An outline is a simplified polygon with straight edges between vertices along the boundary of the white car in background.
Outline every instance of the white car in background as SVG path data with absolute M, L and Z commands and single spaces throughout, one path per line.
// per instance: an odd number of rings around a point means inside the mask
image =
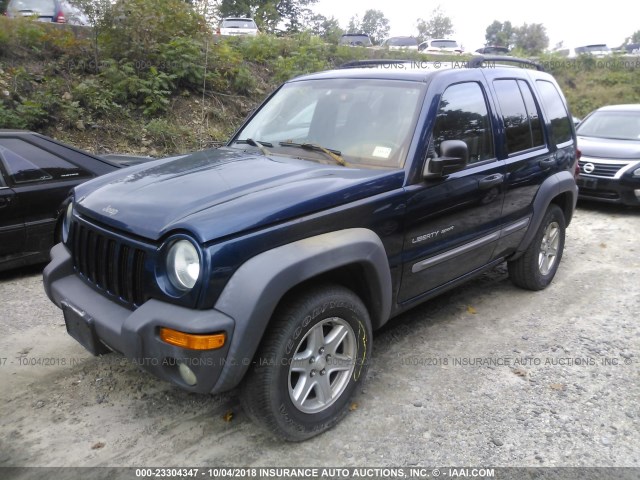
M 234 18 L 223 18 L 217 30 L 217 35 L 228 36 L 256 36 L 259 32 L 258 28 L 254 20 L 250 18 L 232 17 Z
M 452 39 L 432 39 L 421 43 L 418 47 L 418 50 L 423 53 L 432 54 L 439 54 L 454 55 L 463 53 L 463 49 L 457 41 Z

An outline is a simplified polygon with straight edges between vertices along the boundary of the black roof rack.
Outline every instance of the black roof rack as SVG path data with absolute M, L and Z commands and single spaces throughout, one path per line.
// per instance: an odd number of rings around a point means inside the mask
M 525 59 L 501 55 L 475 55 L 466 62 L 466 68 L 482 68 L 485 62 L 508 63 L 513 63 L 535 67 L 539 71 L 545 71 L 542 65 L 532 60 Z M 389 59 L 367 59 L 348 62 L 341 65 L 337 68 L 343 69 L 356 68 L 374 68 L 380 66 L 386 66 L 406 64 L 416 62 L 411 60 Z
M 383 65 L 396 65 L 408 63 L 411 63 L 411 60 L 382 59 L 370 59 L 366 60 L 360 60 L 348 62 L 341 65 L 337 68 L 343 69 L 354 68 L 372 68 Z
M 543 66 L 536 62 L 531 60 L 514 57 L 498 55 L 476 55 L 471 58 L 468 63 L 468 68 L 481 68 L 485 62 L 489 61 L 493 62 L 506 63 L 513 63 L 531 66 L 535 67 L 539 71 L 545 71 Z

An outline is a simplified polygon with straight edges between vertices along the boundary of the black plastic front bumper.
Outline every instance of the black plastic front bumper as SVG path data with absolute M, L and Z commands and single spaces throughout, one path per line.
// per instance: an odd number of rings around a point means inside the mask
M 580 175 L 577 180 L 579 191 L 579 198 L 587 200 L 592 200 L 634 206 L 640 206 L 640 195 L 636 195 L 636 191 L 640 192 L 640 178 L 635 178 L 626 176 L 620 179 L 595 177 Z
M 227 363 L 227 355 L 234 328 L 234 319 L 216 310 L 193 310 L 152 299 L 132 311 L 110 300 L 87 284 L 75 274 L 70 253 L 63 244 L 57 244 L 51 251 L 51 261 L 44 271 L 43 283 L 48 297 L 59 307 L 63 309 L 69 333 L 95 355 L 113 350 L 121 353 L 145 370 L 186 390 L 201 393 L 217 393 L 214 389 L 221 372 Z M 161 326 L 192 334 L 226 333 L 227 341 L 221 349 L 199 351 L 186 349 L 165 343 L 158 337 Z M 185 363 L 194 373 L 198 382 L 190 387 L 179 375 L 178 363 Z

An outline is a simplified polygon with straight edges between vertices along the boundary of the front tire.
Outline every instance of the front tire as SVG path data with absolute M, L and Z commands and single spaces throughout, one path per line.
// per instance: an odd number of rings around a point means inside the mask
M 333 427 L 346 415 L 354 392 L 364 379 L 371 350 L 371 326 L 368 311 L 358 296 L 342 286 L 326 285 L 298 295 L 288 300 L 276 311 L 250 370 L 242 384 L 240 396 L 243 408 L 254 421 L 286 440 L 297 441 L 308 439 Z
M 562 209 L 551 203 L 534 238 L 524 254 L 516 260 L 508 262 L 508 270 L 511 281 L 519 287 L 535 291 L 544 289 L 550 284 L 556 273 L 563 254 L 565 239 L 566 222 Z

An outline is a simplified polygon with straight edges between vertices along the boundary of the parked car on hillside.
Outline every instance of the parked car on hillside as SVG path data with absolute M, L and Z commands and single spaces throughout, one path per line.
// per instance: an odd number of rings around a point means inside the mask
M 80 9 L 66 1 L 62 0 L 10 0 L 7 6 L 6 15 L 11 18 L 20 17 L 32 17 L 40 21 L 46 22 L 63 23 L 74 25 L 89 25 L 89 19 Z
M 259 32 L 257 25 L 252 18 L 230 17 L 222 19 L 216 33 L 222 36 L 256 36 Z
M 552 53 L 569 58 L 575 58 L 581 55 L 591 55 L 595 57 L 603 57 L 612 54 L 612 50 L 605 44 L 593 44 L 572 48 L 561 48 L 553 50 Z
M 356 47 L 371 47 L 373 44 L 369 35 L 365 34 L 348 33 L 341 36 L 339 40 L 339 45 L 349 46 Z
M 347 414 L 354 394 L 362 388 L 372 351 L 372 332 L 406 310 L 506 261 L 510 277 L 517 286 L 540 291 L 551 284 L 562 259 L 566 226 L 570 223 L 577 198 L 575 134 L 564 97 L 553 77 L 529 60 L 509 59 L 528 68 L 482 67 L 486 58 L 472 58 L 464 68 L 414 68 L 414 64 L 368 60 L 338 69 L 292 78 L 264 101 L 223 148 L 131 167 L 77 186 L 64 217 L 62 243 L 55 246 L 43 277 L 46 294 L 62 311 L 69 334 L 93 354 L 120 352 L 151 373 L 187 391 L 210 394 L 238 388 L 245 413 L 268 430 L 288 440 L 304 440 L 331 428 Z
M 121 165 L 74 148 L 33 132 L 9 130 L 0 130 L 0 270 L 48 261 L 50 248 L 62 239 L 62 218 L 72 188 L 85 181 L 119 169 Z
M 418 42 L 415 37 L 407 36 L 400 36 L 396 37 L 391 37 L 387 39 L 383 42 L 381 46 L 390 50 L 418 50 Z
M 456 40 L 448 39 L 432 39 L 421 43 L 418 47 L 418 50 L 424 53 L 429 54 L 462 54 L 463 50 Z
M 486 46 L 476 50 L 476 53 L 487 55 L 508 55 L 510 51 L 508 47 L 498 46 Z
M 640 104 L 633 105 L 618 105 L 602 107 L 589 114 L 577 127 L 578 146 L 582 153 L 578 182 L 581 198 L 628 205 L 640 206 Z
M 629 44 L 624 45 L 618 50 L 622 53 L 627 55 L 631 55 L 635 56 L 640 55 L 640 43 L 631 43 Z
M 611 48 L 604 44 L 592 44 L 590 45 L 582 46 L 574 48 L 577 55 L 588 54 L 598 57 L 602 57 L 613 54 Z

